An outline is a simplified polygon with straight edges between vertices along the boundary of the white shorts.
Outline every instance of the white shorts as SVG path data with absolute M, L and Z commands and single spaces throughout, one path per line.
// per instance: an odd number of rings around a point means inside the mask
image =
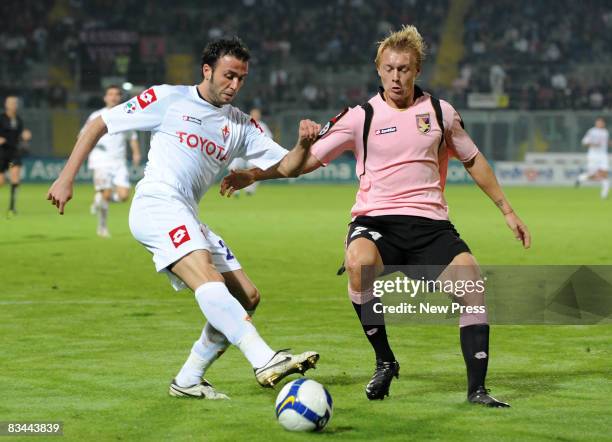
M 606 155 L 587 155 L 587 172 L 591 175 L 595 173 L 599 170 L 609 171 L 609 167 L 608 156 Z
M 217 235 L 199 220 L 189 205 L 176 196 L 161 193 L 154 196 L 142 195 L 137 192 L 132 202 L 129 217 L 129 225 L 133 236 L 153 254 L 153 260 L 157 271 L 166 273 L 176 291 L 187 287 L 183 281 L 168 270 L 169 266 L 194 250 L 206 250 L 211 253 L 214 266 L 221 273 L 238 270 L 242 267 L 221 237 Z M 157 189 L 163 185 L 156 185 Z
M 94 186 L 96 191 L 111 189 L 114 187 L 118 187 L 129 188 L 130 186 L 128 169 L 125 163 L 121 163 L 116 165 L 96 168 L 93 169 L 93 178 Z

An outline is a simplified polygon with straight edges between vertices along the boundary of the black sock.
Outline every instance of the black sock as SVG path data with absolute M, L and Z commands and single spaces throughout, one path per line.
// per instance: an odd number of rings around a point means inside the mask
M 474 392 L 480 386 L 484 387 L 488 364 L 489 356 L 489 324 L 477 324 L 460 328 L 460 338 L 461 346 L 467 370 L 468 395 Z
M 353 306 L 359 318 L 366 336 L 374 350 L 376 355 L 376 359 L 388 362 L 395 361 L 395 357 L 389 345 L 386 332 L 386 328 L 384 324 L 384 317 L 383 313 L 375 313 L 374 306 L 381 303 L 379 299 L 374 299 L 364 304 L 359 304 L 353 303 Z
M 16 198 L 17 189 L 19 185 L 20 184 L 11 184 L 10 197 L 10 203 L 9 210 L 14 212 L 15 208 Z

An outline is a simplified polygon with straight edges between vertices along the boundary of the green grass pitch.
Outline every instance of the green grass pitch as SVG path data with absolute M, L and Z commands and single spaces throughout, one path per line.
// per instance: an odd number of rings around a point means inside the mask
M 494 395 L 511 402 L 513 409 L 498 410 L 469 406 L 464 402 L 465 373 L 456 326 L 390 326 L 390 340 L 402 365 L 401 378 L 393 383 L 390 399 L 373 403 L 366 400 L 363 388 L 373 370 L 373 356 L 346 296 L 346 278 L 334 276 L 342 257 L 344 235 L 355 190 L 353 186 L 263 185 L 254 197 L 221 199 L 214 189 L 202 202 L 202 219 L 225 239 L 263 295 L 254 323 L 273 348 L 315 349 L 321 353 L 319 368 L 308 375 L 326 386 L 334 397 L 334 416 L 323 434 L 293 434 L 285 432 L 275 421 L 273 404 L 277 391 L 260 389 L 245 358 L 232 348 L 207 372 L 207 378 L 233 399 L 225 402 L 180 400 L 167 396 L 167 385 L 185 359 L 204 322 L 190 291 L 174 293 L 164 276 L 156 275 L 149 254 L 131 237 L 127 224 L 128 204 L 110 206 L 110 241 L 95 237 L 95 218 L 87 213 L 92 194 L 91 186 L 78 186 L 63 218 L 45 200 L 46 186 L 24 184 L 20 190 L 17 218 L 0 220 L 0 421 L 64 421 L 65 440 L 231 440 L 397 440 L 610 440 L 612 432 L 612 326 L 499 326 L 493 328 L 488 382 Z M 534 235 L 533 249 L 523 251 L 492 204 L 475 186 L 458 186 L 447 189 L 452 220 L 482 264 L 612 264 L 612 201 L 600 201 L 597 189 L 508 188 L 509 198 Z M 8 187 L 0 188 L 0 210 L 7 206 Z

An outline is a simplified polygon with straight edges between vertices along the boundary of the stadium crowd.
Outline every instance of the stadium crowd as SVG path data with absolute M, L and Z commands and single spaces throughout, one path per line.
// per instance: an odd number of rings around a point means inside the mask
M 362 102 L 378 84 L 371 61 L 376 41 L 403 23 L 415 23 L 429 42 L 428 63 L 435 62 L 449 9 L 449 0 L 382 0 L 374 2 L 363 0 L 318 0 L 287 2 L 279 0 L 236 0 L 195 2 L 184 0 L 126 0 L 122 2 L 107 0 L 23 0 L 0 2 L 0 96 L 13 91 L 24 97 L 27 106 L 64 107 L 70 99 L 83 106 L 100 104 L 88 101 L 88 97 L 98 97 L 103 77 L 124 78 L 135 84 L 145 85 L 165 82 L 166 76 L 165 55 L 172 53 L 188 53 L 197 58 L 205 42 L 220 35 L 239 34 L 252 49 L 251 77 L 242 94 L 241 103 L 272 109 L 276 106 L 324 109 Z M 464 56 L 459 67 L 459 74 L 451 86 L 437 92 L 442 96 L 449 96 L 459 107 L 466 106 L 468 94 L 475 92 L 509 94 L 509 108 L 534 109 L 600 109 L 612 107 L 612 85 L 609 74 L 612 51 L 612 5 L 603 1 L 591 1 L 579 6 L 570 0 L 502 0 L 498 1 L 474 0 L 464 20 Z M 420 82 L 427 90 L 430 78 L 423 77 Z M 504 17 L 504 25 L 499 27 L 500 17 Z

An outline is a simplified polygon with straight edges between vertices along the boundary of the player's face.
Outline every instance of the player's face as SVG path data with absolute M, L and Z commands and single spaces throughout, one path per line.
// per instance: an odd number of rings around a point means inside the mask
M 417 65 L 417 58 L 413 51 L 404 51 L 392 49 L 385 49 L 382 54 L 380 60 L 377 70 L 387 97 L 398 105 L 408 105 L 407 100 L 412 95 L 415 81 L 420 71 Z
M 5 99 L 5 110 L 10 113 L 14 113 L 17 111 L 18 107 L 18 102 L 17 97 L 11 96 L 10 96 Z
M 209 65 L 204 65 L 204 75 L 205 79 L 204 86 L 206 90 L 208 98 L 212 101 L 212 104 L 220 106 L 232 102 L 243 85 L 248 73 L 248 63 L 230 55 L 226 55 L 218 59 L 213 70 Z
M 106 91 L 104 98 L 105 105 L 109 108 L 113 107 L 117 105 L 121 102 L 121 92 L 119 89 L 115 88 L 111 88 Z

